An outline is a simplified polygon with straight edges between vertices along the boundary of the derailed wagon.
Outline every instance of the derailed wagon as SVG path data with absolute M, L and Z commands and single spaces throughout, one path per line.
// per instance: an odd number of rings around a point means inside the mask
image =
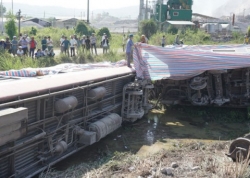
M 135 71 L 127 67 L 112 67 L 110 68 L 105 68 L 47 76 L 29 78 L 7 77 L 1 77 L 0 90 L 0 177 L 31 177 L 87 146 L 92 144 L 98 141 L 121 126 L 121 123 L 126 120 L 131 121 L 141 118 L 143 114 L 147 112 L 147 97 L 144 87 L 151 84 L 135 81 Z M 125 97 L 126 103 L 122 102 Z
M 202 106 L 215 105 L 219 106 L 246 107 L 250 104 L 249 96 L 250 88 L 249 82 L 250 58 L 250 50 L 246 45 L 224 46 L 198 46 L 168 47 L 164 48 L 142 44 L 136 44 L 134 52 L 134 58 L 135 72 L 128 67 L 107 68 L 55 75 L 24 79 L 9 77 L 1 77 L 0 86 L 0 177 L 30 177 L 42 171 L 85 147 L 98 141 L 118 128 L 123 121 L 133 122 L 140 118 L 152 108 L 148 101 L 149 97 L 157 98 L 164 104 L 184 104 Z
M 154 91 L 153 95 L 163 104 L 168 105 L 174 105 L 178 104 L 183 105 L 206 106 L 233 107 L 237 107 L 246 108 L 250 106 L 250 47 L 246 45 L 196 46 L 168 46 L 165 48 L 161 48 L 142 44 L 138 44 L 135 51 L 134 60 L 136 70 L 138 78 L 146 79 L 150 79 L 154 81 Z M 249 159 L 250 139 L 249 135 L 243 138 L 238 138 L 231 143 L 227 156 L 231 157 L 233 161 Z

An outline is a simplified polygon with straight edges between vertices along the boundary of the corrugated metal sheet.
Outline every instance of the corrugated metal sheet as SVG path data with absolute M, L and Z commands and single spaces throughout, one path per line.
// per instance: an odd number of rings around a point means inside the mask
M 192 22 L 188 21 L 165 21 L 168 22 L 169 24 L 176 25 L 196 25 Z
M 214 70 L 233 69 L 250 67 L 250 52 L 247 45 L 234 45 L 228 46 L 224 45 L 220 46 L 168 46 L 164 48 L 163 47 L 153 46 L 145 44 L 139 43 L 135 44 L 134 57 L 134 63 L 137 75 L 137 77 L 149 79 L 154 80 L 169 79 L 178 80 L 183 80 L 191 78 L 209 70 Z

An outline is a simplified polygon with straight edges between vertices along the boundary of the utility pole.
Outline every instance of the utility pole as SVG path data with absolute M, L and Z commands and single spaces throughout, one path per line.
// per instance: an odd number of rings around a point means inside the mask
M 148 18 L 148 0 L 146 0 L 146 3 L 145 16 L 146 21 Z
M 3 5 L 2 0 L 1 1 L 1 12 L 2 24 L 2 35 L 4 31 L 3 30 L 4 30 L 3 27 L 4 29 L 3 18 Z
M 20 26 L 21 14 L 21 10 L 19 9 L 18 13 L 17 11 L 18 24 L 18 33 L 20 36 Z
M 13 0 L 12 1 L 12 16 L 13 14 Z
M 89 25 L 89 0 L 87 0 L 87 22 Z

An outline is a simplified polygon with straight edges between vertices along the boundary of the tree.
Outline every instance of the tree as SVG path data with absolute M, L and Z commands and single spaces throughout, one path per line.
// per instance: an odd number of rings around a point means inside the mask
M 30 33 L 29 31 L 30 35 L 34 35 L 35 36 L 37 32 L 37 29 L 33 27 L 32 26 Z
M 89 31 L 88 26 L 85 22 L 81 21 L 80 20 L 77 24 L 76 28 L 75 29 L 75 33 L 76 33 L 82 36 L 83 35 L 89 35 Z
M 6 7 L 4 7 L 1 3 L 0 5 L 0 15 L 7 13 L 6 12 Z M 1 10 L 3 10 L 3 14 L 1 11 Z
M 141 21 L 140 26 L 140 33 L 146 35 L 146 37 L 150 38 L 152 35 L 156 34 L 157 30 L 157 26 L 156 22 L 151 19 L 152 20 L 147 20 Z
M 5 24 L 6 33 L 7 33 L 11 40 L 12 38 L 13 40 L 13 36 L 17 34 L 17 27 L 15 21 L 16 17 L 10 12 L 8 12 L 7 17 L 6 15 L 7 20 Z
M 173 34 L 174 35 L 178 33 L 178 30 L 175 26 L 171 25 L 167 28 L 167 33 Z
M 104 27 L 100 29 L 97 34 L 99 36 L 103 36 L 104 32 L 106 34 L 109 39 L 111 36 L 109 29 L 106 27 Z

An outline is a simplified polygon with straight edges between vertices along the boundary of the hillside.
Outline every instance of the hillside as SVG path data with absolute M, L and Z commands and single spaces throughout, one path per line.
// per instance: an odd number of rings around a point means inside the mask
M 242 0 L 236 0 L 238 1 L 232 0 L 228 0 L 226 3 L 215 10 L 214 9 L 213 15 L 217 17 L 224 16 L 228 16 L 232 13 L 235 13 L 237 15 L 243 15 L 244 13 L 244 8 L 245 10 L 245 15 L 246 15 L 250 14 L 250 1 Z

